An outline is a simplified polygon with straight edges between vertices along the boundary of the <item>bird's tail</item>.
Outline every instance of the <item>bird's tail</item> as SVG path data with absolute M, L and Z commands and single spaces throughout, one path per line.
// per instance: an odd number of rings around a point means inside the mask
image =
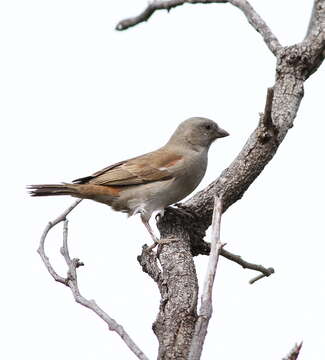
M 29 192 L 31 196 L 47 196 L 66 195 L 76 196 L 78 197 L 79 192 L 77 186 L 72 184 L 41 184 L 39 185 L 30 185 L 27 187 L 30 191 Z

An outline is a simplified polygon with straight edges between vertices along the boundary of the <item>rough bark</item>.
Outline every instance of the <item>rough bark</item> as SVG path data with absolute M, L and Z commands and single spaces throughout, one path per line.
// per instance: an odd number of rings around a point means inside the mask
M 138 258 L 143 270 L 149 274 L 157 284 L 161 294 L 161 299 L 159 311 L 157 318 L 153 325 L 153 330 L 157 337 L 159 342 L 158 359 L 186 359 L 190 347 L 197 318 L 196 307 L 197 309 L 198 285 L 195 267 L 190 247 L 190 237 L 183 225 L 181 220 L 170 211 L 163 219 L 162 223 L 173 221 L 173 228 L 167 227 L 161 228 L 161 236 L 165 239 L 174 239 L 166 246 L 159 246 L 156 257 L 153 253 L 147 252 L 145 247 L 142 253 Z M 161 271 L 157 265 L 157 259 L 161 266 Z

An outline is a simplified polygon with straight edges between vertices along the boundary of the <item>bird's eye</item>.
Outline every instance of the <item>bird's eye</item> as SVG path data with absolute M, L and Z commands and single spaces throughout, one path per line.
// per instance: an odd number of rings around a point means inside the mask
M 205 125 L 205 129 L 207 130 L 211 130 L 211 125 Z

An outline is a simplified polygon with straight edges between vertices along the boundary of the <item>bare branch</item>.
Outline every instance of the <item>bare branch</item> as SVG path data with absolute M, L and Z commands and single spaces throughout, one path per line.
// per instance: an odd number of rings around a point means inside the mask
M 189 360 L 199 360 L 202 352 L 203 346 L 207 332 L 209 321 L 212 315 L 212 291 L 219 257 L 222 246 L 220 239 L 220 226 L 222 211 L 222 198 L 215 196 L 215 200 L 212 224 L 211 239 L 211 247 L 207 269 L 202 292 L 200 309 L 198 314 L 198 318 L 195 325 L 195 328 L 189 354 Z
M 223 246 L 220 252 L 220 255 L 229 260 L 236 263 L 246 269 L 262 272 L 263 277 L 267 277 L 271 275 L 271 274 L 275 272 L 272 267 L 268 268 L 264 267 L 264 266 L 249 262 L 244 260 L 241 256 L 233 254 L 232 252 L 226 250 Z M 195 256 L 199 254 L 204 255 L 210 255 L 210 247 L 211 249 L 210 243 L 201 240 L 198 244 L 194 244 L 195 248 L 195 253 L 193 255 L 193 244 L 191 243 L 191 249 L 193 256 Z M 193 235 L 192 231 L 190 235 Z M 255 279 L 254 277 L 251 281 Z
M 301 344 L 296 344 L 289 354 L 284 358 L 282 359 L 285 360 L 297 360 L 301 349 L 303 344 L 303 342 L 299 343 Z
M 325 30 L 325 1 L 323 0 L 315 0 L 314 3 L 308 28 L 306 36 L 306 40 L 307 39 L 314 36 L 321 31 L 324 32 Z
M 77 279 L 77 268 L 84 265 L 79 259 L 75 258 L 71 259 L 68 248 L 68 221 L 65 217 L 83 200 L 78 200 L 74 203 L 56 219 L 48 224 L 42 234 L 38 251 L 48 271 L 55 280 L 67 286 L 71 289 L 75 301 L 91 310 L 103 320 L 105 321 L 111 331 L 115 331 L 121 338 L 133 353 L 141 360 L 149 360 L 146 356 L 139 348 L 130 337 L 121 325 L 119 324 L 97 305 L 95 301 L 86 299 L 80 292 Z M 63 244 L 60 251 L 66 262 L 68 267 L 67 277 L 65 278 L 57 274 L 50 262 L 45 252 L 45 242 L 48 231 L 61 222 L 64 222 L 63 233 Z
M 263 38 L 265 43 L 274 55 L 277 55 L 278 52 L 282 47 L 279 41 L 273 33 L 265 22 L 249 3 L 248 1 L 244 0 L 229 0 L 229 3 L 239 8 L 245 15 L 248 21 L 253 27 L 256 31 L 260 33 Z
M 273 88 L 268 88 L 267 90 L 267 94 L 264 112 L 262 118 L 263 123 L 266 128 L 269 129 L 273 129 L 274 127 L 274 125 L 272 119 L 272 113 L 271 115 L 272 109 L 272 104 L 273 100 L 274 92 Z
M 258 271 L 263 273 L 249 281 L 250 284 L 252 284 L 258 280 L 264 277 L 268 277 L 269 276 L 275 272 L 273 268 L 272 267 L 268 268 L 266 268 L 263 266 L 248 262 L 242 259 L 242 257 L 238 255 L 236 255 L 222 248 L 220 254 L 221 255 L 229 260 L 234 262 L 240 265 L 245 269 L 248 269 Z
M 155 11 L 161 10 L 165 10 L 169 11 L 174 8 L 186 4 L 198 4 L 221 3 L 229 3 L 238 8 L 244 13 L 247 19 L 254 29 L 260 33 L 267 45 L 274 55 L 277 55 L 278 51 L 282 46 L 263 19 L 260 16 L 253 8 L 248 1 L 244 0 L 174 0 L 156 0 L 148 4 L 144 11 L 137 16 L 125 19 L 119 22 L 116 27 L 116 30 L 125 30 L 131 27 L 146 21 L 152 16 Z
M 209 227 L 211 222 L 213 207 L 213 200 L 214 194 L 223 192 L 224 211 L 242 197 L 248 188 L 260 174 L 266 165 L 270 162 L 288 131 L 292 128 L 304 91 L 303 87 L 304 81 L 308 75 L 305 64 L 306 60 L 309 65 L 313 64 L 315 50 L 298 45 L 283 49 L 278 59 L 277 68 L 277 76 L 275 85 L 271 111 L 272 117 L 272 122 L 276 130 L 271 137 L 265 138 L 265 125 L 263 121 L 260 121 L 257 127 L 249 137 L 246 143 L 238 155 L 228 167 L 223 171 L 221 175 L 204 190 L 196 194 L 181 206 L 197 216 L 194 226 L 189 222 L 189 226 L 195 227 L 200 222 L 202 231 Z M 268 108 L 268 99 L 266 99 L 266 108 Z M 293 57 L 295 62 L 292 62 Z
M 266 273 L 261 274 L 253 278 L 249 281 L 250 284 L 254 284 L 257 281 L 265 277 L 267 277 L 274 273 L 274 269 L 272 268 L 268 268 Z
M 60 282 L 65 285 L 66 285 L 66 279 L 57 274 L 57 273 L 52 266 L 45 252 L 44 245 L 45 247 L 45 240 L 48 233 L 52 228 L 58 224 L 63 221 L 65 221 L 66 217 L 82 200 L 83 199 L 80 199 L 76 201 L 60 215 L 54 220 L 48 223 L 43 232 L 41 237 L 39 246 L 37 250 L 43 261 L 48 271 L 54 279 L 56 281 Z
M 312 48 L 314 51 L 313 61 L 308 61 L 308 59 L 305 59 L 307 69 L 309 73 L 308 77 L 316 71 L 323 61 L 325 57 L 325 0 L 315 0 L 307 33 L 302 45 L 309 48 Z
M 226 3 L 228 0 L 164 0 L 153 0 L 151 3 L 150 1 L 144 11 L 137 16 L 125 19 L 119 22 L 116 26 L 116 30 L 122 31 L 146 21 L 152 16 L 155 11 L 161 10 L 165 10 L 169 12 L 172 9 L 185 4 L 186 3 L 196 4 L 199 3 L 203 4 L 206 3 Z
M 157 255 L 161 272 L 161 285 L 159 289 L 161 294 L 159 312 L 152 328 L 159 342 L 158 359 L 188 359 L 188 354 L 194 331 L 197 318 L 197 308 L 198 286 L 195 266 L 190 247 L 190 235 L 184 227 L 180 217 L 176 217 L 174 212 L 167 212 L 160 220 L 157 225 L 161 235 L 161 239 L 178 239 L 166 245 L 158 245 Z

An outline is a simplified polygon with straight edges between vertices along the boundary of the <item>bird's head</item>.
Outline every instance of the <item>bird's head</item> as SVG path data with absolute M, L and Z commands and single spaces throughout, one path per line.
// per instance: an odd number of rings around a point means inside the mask
M 182 122 L 175 131 L 171 138 L 170 137 L 169 143 L 177 144 L 184 143 L 190 144 L 194 147 L 199 147 L 208 148 L 216 139 L 228 136 L 229 134 L 228 132 L 219 127 L 217 123 L 207 118 L 199 117 L 192 117 Z

